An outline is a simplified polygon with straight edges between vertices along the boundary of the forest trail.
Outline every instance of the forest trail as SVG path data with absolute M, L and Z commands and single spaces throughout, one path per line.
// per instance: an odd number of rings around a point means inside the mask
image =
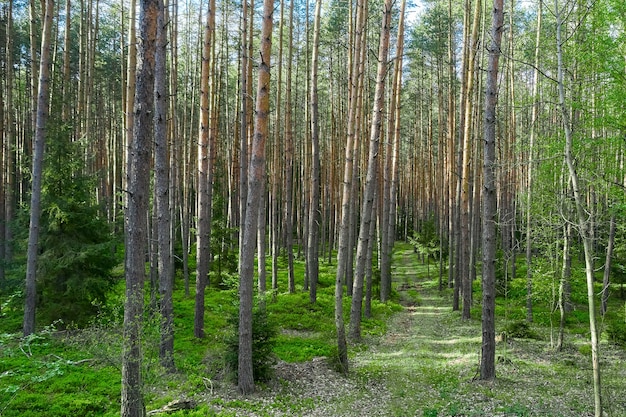
M 236 404 L 236 407 L 215 407 L 219 415 L 266 416 L 347 417 L 469 416 L 484 417 L 542 416 L 579 417 L 593 415 L 590 362 L 580 347 L 586 343 L 585 335 L 571 335 L 566 349 L 558 354 L 550 346 L 549 329 L 543 329 L 539 340 L 512 339 L 497 346 L 497 379 L 492 382 L 478 381 L 481 334 L 480 320 L 476 317 L 462 322 L 459 312 L 452 311 L 450 291 L 446 288 L 440 293 L 437 287 L 438 269 L 430 265 L 430 279 L 427 268 L 408 244 L 399 244 L 395 251 L 392 264 L 394 287 L 406 308 L 389 318 L 386 334 L 367 337 L 362 345 L 351 346 L 350 374 L 346 377 L 332 370 L 325 357 L 302 363 L 281 363 L 277 368 L 279 384 L 243 401 L 236 395 L 222 405 Z M 609 416 L 626 416 L 626 401 L 623 397 L 623 382 L 626 377 L 626 355 L 623 350 L 604 346 L 603 353 L 605 399 Z

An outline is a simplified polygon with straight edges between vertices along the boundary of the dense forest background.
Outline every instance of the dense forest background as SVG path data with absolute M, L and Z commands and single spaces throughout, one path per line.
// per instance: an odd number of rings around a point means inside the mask
M 602 333 L 623 344 L 626 334 L 623 285 L 626 280 L 626 166 L 626 6 L 621 0 L 485 1 L 307 1 L 99 1 L 5 0 L 0 6 L 0 302 L 4 332 L 31 335 L 53 323 L 60 329 L 86 328 L 111 308 L 111 299 L 124 308 L 123 414 L 134 415 L 133 406 L 142 409 L 139 337 L 145 312 L 155 312 L 160 318 L 160 364 L 175 370 L 174 290 L 193 298 L 193 334 L 202 339 L 212 324 L 205 322 L 205 290 L 238 291 L 239 390 L 252 393 L 252 324 L 259 310 L 282 293 L 307 293 L 311 305 L 317 302 L 319 282 L 333 275 L 337 358 L 343 372 L 348 370 L 348 345 L 361 339 L 361 320 L 371 316 L 372 303 L 392 301 L 391 256 L 395 240 L 409 241 L 437 276 L 439 291 L 450 290 L 452 307 L 463 319 L 482 318 L 487 340 L 495 342 L 493 296 L 519 300 L 519 307 L 507 313 L 510 320 L 557 323 L 556 349 L 561 349 L 568 317 L 584 307 L 589 325 L 597 414 L 601 412 L 598 348 Z M 494 378 L 493 369 L 481 369 L 481 378 Z M 320 278 L 320 262 L 333 270 Z M 125 275 L 125 301 L 118 298 Z

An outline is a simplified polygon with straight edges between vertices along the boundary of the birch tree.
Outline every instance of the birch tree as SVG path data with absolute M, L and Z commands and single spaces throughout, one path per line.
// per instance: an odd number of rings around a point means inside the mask
M 570 179 L 574 201 L 576 216 L 576 224 L 583 246 L 585 265 L 585 272 L 587 287 L 587 296 L 592 358 L 594 406 L 594 417 L 602 417 L 601 381 L 599 351 L 599 338 L 595 316 L 596 312 L 595 301 L 593 256 L 593 242 L 588 215 L 587 201 L 582 194 L 579 177 L 573 155 L 574 134 L 572 128 L 571 116 L 566 103 L 565 80 L 565 66 L 563 56 L 563 48 L 566 40 L 563 36 L 565 17 L 569 14 L 565 7 L 561 7 L 558 0 L 554 0 L 554 14 L 556 21 L 557 80 L 558 94 L 558 105 L 562 119 L 562 125 L 565 137 L 564 157 Z

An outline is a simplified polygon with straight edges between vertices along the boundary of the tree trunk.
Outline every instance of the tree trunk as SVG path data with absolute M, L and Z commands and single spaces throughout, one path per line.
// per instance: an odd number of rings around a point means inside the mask
M 32 182 L 30 212 L 29 235 L 27 253 L 23 331 L 25 337 L 35 332 L 36 283 L 39 231 L 41 207 L 42 176 L 45 138 L 46 134 L 46 125 L 49 113 L 48 103 L 49 99 L 51 37 L 53 21 L 54 5 L 54 0 L 47 0 L 45 14 L 42 37 L 39 74 L 39 85 L 37 99 L 35 141 L 32 165 Z
M 335 324 L 337 333 L 338 361 L 344 373 L 348 372 L 347 346 L 343 313 L 343 286 L 347 279 L 346 273 L 350 249 L 350 209 L 352 197 L 352 182 L 354 158 L 356 115 L 358 108 L 358 90 L 360 86 L 359 78 L 361 74 L 358 70 L 362 67 L 361 39 L 364 29 L 364 0 L 358 0 L 355 7 L 356 13 L 356 30 L 353 43 L 354 48 L 351 55 L 349 103 L 343 181 L 341 196 L 341 216 L 338 240 L 337 265 L 335 288 Z
M 239 223 L 239 259 L 241 259 L 241 252 L 243 248 L 241 244 L 245 239 L 244 221 L 246 217 L 248 176 L 248 165 L 249 160 L 248 149 L 249 122 L 250 114 L 249 110 L 251 93 L 251 60 L 250 55 L 252 34 L 251 29 L 253 22 L 248 20 L 251 15 L 249 11 L 247 0 L 242 0 L 241 46 L 241 62 L 240 99 L 241 105 L 239 122 L 240 126 L 239 149 L 240 147 L 239 160 Z M 254 0 L 250 0 L 250 9 L 254 10 Z
M 397 206 L 398 168 L 400 133 L 400 121 L 401 109 L 400 105 L 402 81 L 402 65 L 403 61 L 405 16 L 406 0 L 402 0 L 398 26 L 398 33 L 396 43 L 396 60 L 393 79 L 392 116 L 393 126 L 389 130 L 388 140 L 391 146 L 388 146 L 387 168 L 385 170 L 389 182 L 385 186 L 383 201 L 383 210 L 381 224 L 381 260 L 380 271 L 381 275 L 380 282 L 380 302 L 386 302 L 391 294 L 391 258 L 396 235 L 395 231 Z M 384 225 L 384 233 L 382 231 Z
M 475 0 L 470 43 L 467 53 L 466 82 L 464 113 L 462 159 L 462 172 L 460 221 L 459 225 L 461 235 L 459 243 L 460 253 L 460 278 L 462 301 L 462 319 L 466 320 L 470 318 L 472 295 L 472 285 L 469 268 L 474 267 L 469 264 L 470 256 L 470 235 L 471 229 L 470 206 L 470 193 L 471 141 L 474 109 L 473 100 L 476 55 L 478 51 L 478 37 L 482 0 Z
M 210 151 L 212 147 L 210 134 L 211 88 L 209 80 L 210 76 L 212 55 L 211 48 L 215 22 L 215 1 L 211 0 L 207 14 L 207 21 L 205 27 L 202 54 L 202 70 L 200 90 L 200 118 L 198 148 L 198 174 L 197 181 L 198 187 L 197 196 L 198 200 L 197 229 L 197 252 L 194 327 L 194 335 L 199 338 L 204 338 L 204 299 L 205 289 L 208 284 L 209 264 L 210 260 L 211 203 L 211 185 L 209 181 L 211 167 L 210 158 Z
M 170 181 L 170 166 L 168 136 L 168 112 L 169 96 L 166 67 L 167 28 L 165 21 L 165 12 L 163 0 L 158 0 L 159 14 L 157 20 L 157 42 L 155 54 L 154 93 L 155 106 L 154 129 L 155 153 L 155 175 L 156 205 L 158 229 L 158 254 L 159 304 L 161 327 L 159 354 L 161 365 L 170 372 L 175 371 L 174 356 L 173 299 L 173 280 L 171 242 Z
M 484 153 L 483 185 L 484 189 L 483 216 L 483 232 L 482 236 L 483 246 L 482 289 L 483 293 L 482 308 L 482 343 L 480 367 L 480 379 L 485 380 L 491 380 L 495 378 L 495 280 L 497 200 L 495 179 L 496 161 L 496 109 L 498 94 L 498 66 L 503 28 L 503 0 L 494 0 L 491 37 L 492 41 L 489 50 L 489 56 L 485 102 Z
M 532 236 L 531 209 L 534 171 L 534 155 L 535 139 L 539 107 L 538 95 L 539 89 L 539 61 L 541 34 L 542 18 L 542 7 L 543 1 L 538 2 L 537 19 L 537 24 L 534 57 L 533 86 L 532 94 L 533 104 L 531 115 L 531 120 L 529 144 L 528 157 L 529 162 L 527 175 L 526 226 L 526 251 L 527 273 L 527 295 L 526 304 L 527 316 L 526 318 L 528 322 L 533 322 L 532 293 L 533 278 L 532 273 Z
M 252 367 L 252 319 L 253 297 L 253 276 L 256 235 L 260 205 L 263 199 L 261 194 L 262 190 L 261 183 L 265 181 L 265 144 L 268 134 L 269 97 L 270 89 L 270 66 L 273 19 L 273 0 L 265 0 L 263 8 L 263 20 L 261 40 L 261 53 L 258 71 L 258 79 L 255 117 L 255 124 L 251 158 L 248 179 L 248 192 L 244 232 L 245 240 L 241 242 L 242 248 L 239 270 L 240 274 L 239 295 L 240 299 L 239 316 L 238 390 L 244 395 L 251 394 L 254 390 L 254 383 Z
M 122 417 L 145 417 L 145 408 L 142 390 L 142 364 L 141 337 L 144 296 L 143 291 L 145 276 L 145 263 L 148 207 L 150 195 L 150 185 L 149 174 L 151 157 L 154 93 L 154 78 L 157 24 L 159 9 L 158 0 L 141 0 L 139 21 L 141 42 L 139 50 L 140 55 L 135 94 L 133 138 L 131 144 L 128 177 L 128 203 L 126 215 L 126 255 L 125 259 L 126 281 L 122 367 L 122 380 L 121 413 Z
M 559 8 L 559 0 L 554 1 L 556 22 L 557 74 L 559 98 L 558 103 L 561 113 L 566 142 L 564 151 L 566 164 L 569 172 L 576 210 L 578 231 L 583 243 L 585 266 L 591 344 L 594 392 L 595 417 L 602 417 L 601 385 L 599 351 L 599 343 L 595 313 L 595 300 L 592 239 L 587 221 L 587 212 L 584 199 L 580 192 L 579 179 L 574 162 L 573 151 L 573 134 L 570 119 L 570 114 L 566 106 L 564 76 L 563 49 L 562 31 L 564 23 L 562 14 L 563 10 Z
M 287 256 L 288 282 L 288 290 L 291 294 L 295 292 L 295 282 L 293 244 L 294 212 L 293 206 L 294 204 L 294 143 L 293 134 L 294 129 L 292 121 L 292 83 L 293 43 L 294 13 L 294 3 L 293 0 L 290 4 L 289 46 L 288 50 L 285 92 L 285 165 L 284 178 L 285 184 L 284 193 L 285 197 L 284 206 L 284 218 L 283 229 L 285 236 L 285 248 Z
M 610 222 L 609 235 L 607 244 L 603 278 L 603 284 L 601 296 L 601 313 L 603 317 L 606 313 L 608 308 L 608 300 L 610 293 L 610 273 L 616 232 L 616 228 L 615 213 L 611 214 Z
M 0 236 L 3 236 L 4 255 L 3 262 L 9 262 L 12 260 L 13 220 L 16 204 L 15 198 L 16 172 L 15 166 L 16 156 L 16 135 L 14 111 L 13 89 L 12 88 L 14 77 L 13 71 L 7 71 L 5 81 L 7 86 L 5 99 L 6 107 L 6 129 L 3 144 L 5 148 L 4 156 L 5 160 L 4 168 L 6 177 L 5 199 L 0 202 L 5 208 L 5 223 L 3 228 L 0 232 Z M 6 11 L 7 15 L 6 28 L 6 51 L 13 51 L 13 1 L 9 1 Z M 13 55 L 7 52 L 6 55 L 6 68 L 13 68 Z
M 558 306 L 560 315 L 559 328 L 555 350 L 561 351 L 564 343 L 565 323 L 568 310 L 567 305 L 569 302 L 567 289 L 569 285 L 571 274 L 571 223 L 567 222 L 563 228 L 563 250 L 562 263 L 561 278 L 559 283 L 558 300 Z
M 385 95 L 387 67 L 389 48 L 391 17 L 393 0 L 385 0 L 378 56 L 377 79 L 376 83 L 375 100 L 372 115 L 368 162 L 365 186 L 360 218 L 360 223 L 356 257 L 356 267 L 351 308 L 349 337 L 354 340 L 360 340 L 361 334 L 361 328 L 364 274 L 370 233 L 370 226 L 377 183 L 378 153 Z
M 320 213 L 320 174 L 319 123 L 318 92 L 318 62 L 320 35 L 320 27 L 322 0 L 317 0 L 315 8 L 314 23 L 313 47 L 311 61 L 310 121 L 311 127 L 311 153 L 312 157 L 311 168 L 311 198 L 309 210 L 309 216 L 307 254 L 307 267 L 310 286 L 310 302 L 315 304 L 317 295 L 317 288 L 319 269 L 319 256 L 318 249 L 319 245 Z

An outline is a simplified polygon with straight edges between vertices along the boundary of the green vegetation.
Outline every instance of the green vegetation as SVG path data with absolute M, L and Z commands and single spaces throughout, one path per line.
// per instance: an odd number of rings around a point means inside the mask
M 83 329 L 63 330 L 51 325 L 23 340 L 18 333 L 21 320 L 21 299 L 4 304 L 0 330 L 0 413 L 3 417 L 40 415 L 44 411 L 52 416 L 79 415 L 118 415 L 119 409 L 121 358 L 121 324 L 123 317 L 123 283 L 117 269 L 113 276 L 118 284 L 107 292 L 106 305 L 99 306 L 97 315 Z M 236 369 L 236 357 L 232 356 L 235 331 L 233 318 L 237 317 L 236 280 L 229 284 L 219 279 L 206 292 L 206 336 L 203 341 L 193 338 L 193 294 L 188 298 L 184 297 L 183 281 L 178 278 L 175 292 L 175 361 L 180 374 L 167 375 L 158 363 L 159 322 L 148 310 L 144 319 L 144 375 L 149 409 L 161 407 L 168 399 L 199 395 L 231 386 L 232 374 Z M 320 285 L 317 305 L 311 305 L 307 294 L 300 292 L 293 294 L 279 292 L 274 303 L 268 297 L 265 311 L 256 308 L 256 328 L 260 330 L 256 343 L 259 359 L 256 377 L 261 381 L 270 381 L 274 361 L 305 362 L 317 357 L 331 357 L 334 347 L 334 310 L 332 265 L 321 263 Z M 374 301 L 372 311 L 374 317 L 363 322 L 364 334 L 372 336 L 385 333 L 387 319 L 401 307 L 394 304 L 385 305 Z M 205 406 L 189 415 L 212 415 Z M 279 282 L 282 289 L 286 288 L 286 271 L 282 270 Z M 304 268 L 303 260 L 296 260 L 296 270 L 302 276 Z M 345 307 L 349 314 L 349 298 Z
M 267 297 L 265 310 L 257 308 L 256 316 L 265 337 L 258 339 L 265 348 L 259 351 L 266 367 L 258 393 L 250 397 L 238 397 L 232 382 L 233 363 L 233 318 L 237 316 L 237 290 L 224 288 L 224 282 L 217 282 L 206 292 L 206 339 L 198 340 L 193 337 L 193 297 L 185 298 L 180 277 L 175 292 L 175 359 L 179 373 L 167 375 L 158 362 L 158 321 L 146 312 L 144 339 L 144 372 L 148 410 L 159 409 L 174 399 L 193 398 L 198 407 L 169 414 L 174 416 L 309 415 L 314 409 L 317 415 L 357 416 L 364 415 L 482 416 L 487 415 L 527 416 L 582 416 L 594 407 L 588 388 L 591 381 L 587 315 L 578 305 L 567 322 L 564 350 L 556 353 L 550 345 L 556 330 L 549 325 L 556 322 L 556 313 L 551 313 L 551 296 L 537 292 L 535 323 L 524 322 L 525 293 L 498 299 L 497 332 L 507 334 L 497 348 L 497 380 L 491 384 L 475 381 L 480 350 L 480 323 L 478 306 L 472 310 L 473 320 L 460 321 L 460 313 L 451 311 L 451 289 L 437 290 L 438 277 L 428 276 L 428 268 L 409 244 L 398 243 L 394 257 L 394 299 L 405 304 L 372 302 L 373 318 L 363 321 L 364 343 L 350 346 L 352 373 L 346 378 L 332 370 L 335 347 L 333 295 L 333 266 L 323 263 L 317 304 L 311 305 L 305 292 L 286 293 L 286 275 L 281 272 L 276 302 Z M 4 308 L 0 331 L 0 416 L 114 416 L 119 415 L 122 283 L 108 293 L 107 303 L 83 330 L 61 330 L 50 325 L 24 340 L 10 326 L 19 320 L 19 308 Z M 601 327 L 604 331 L 602 347 L 604 392 L 609 416 L 616 416 L 625 405 L 622 396 L 626 372 L 620 364 L 626 359 L 624 349 L 615 345 L 623 338 L 624 302 L 614 297 Z M 297 260 L 297 271 L 303 272 L 303 262 Z M 475 300 L 480 299 L 479 286 L 475 286 Z

